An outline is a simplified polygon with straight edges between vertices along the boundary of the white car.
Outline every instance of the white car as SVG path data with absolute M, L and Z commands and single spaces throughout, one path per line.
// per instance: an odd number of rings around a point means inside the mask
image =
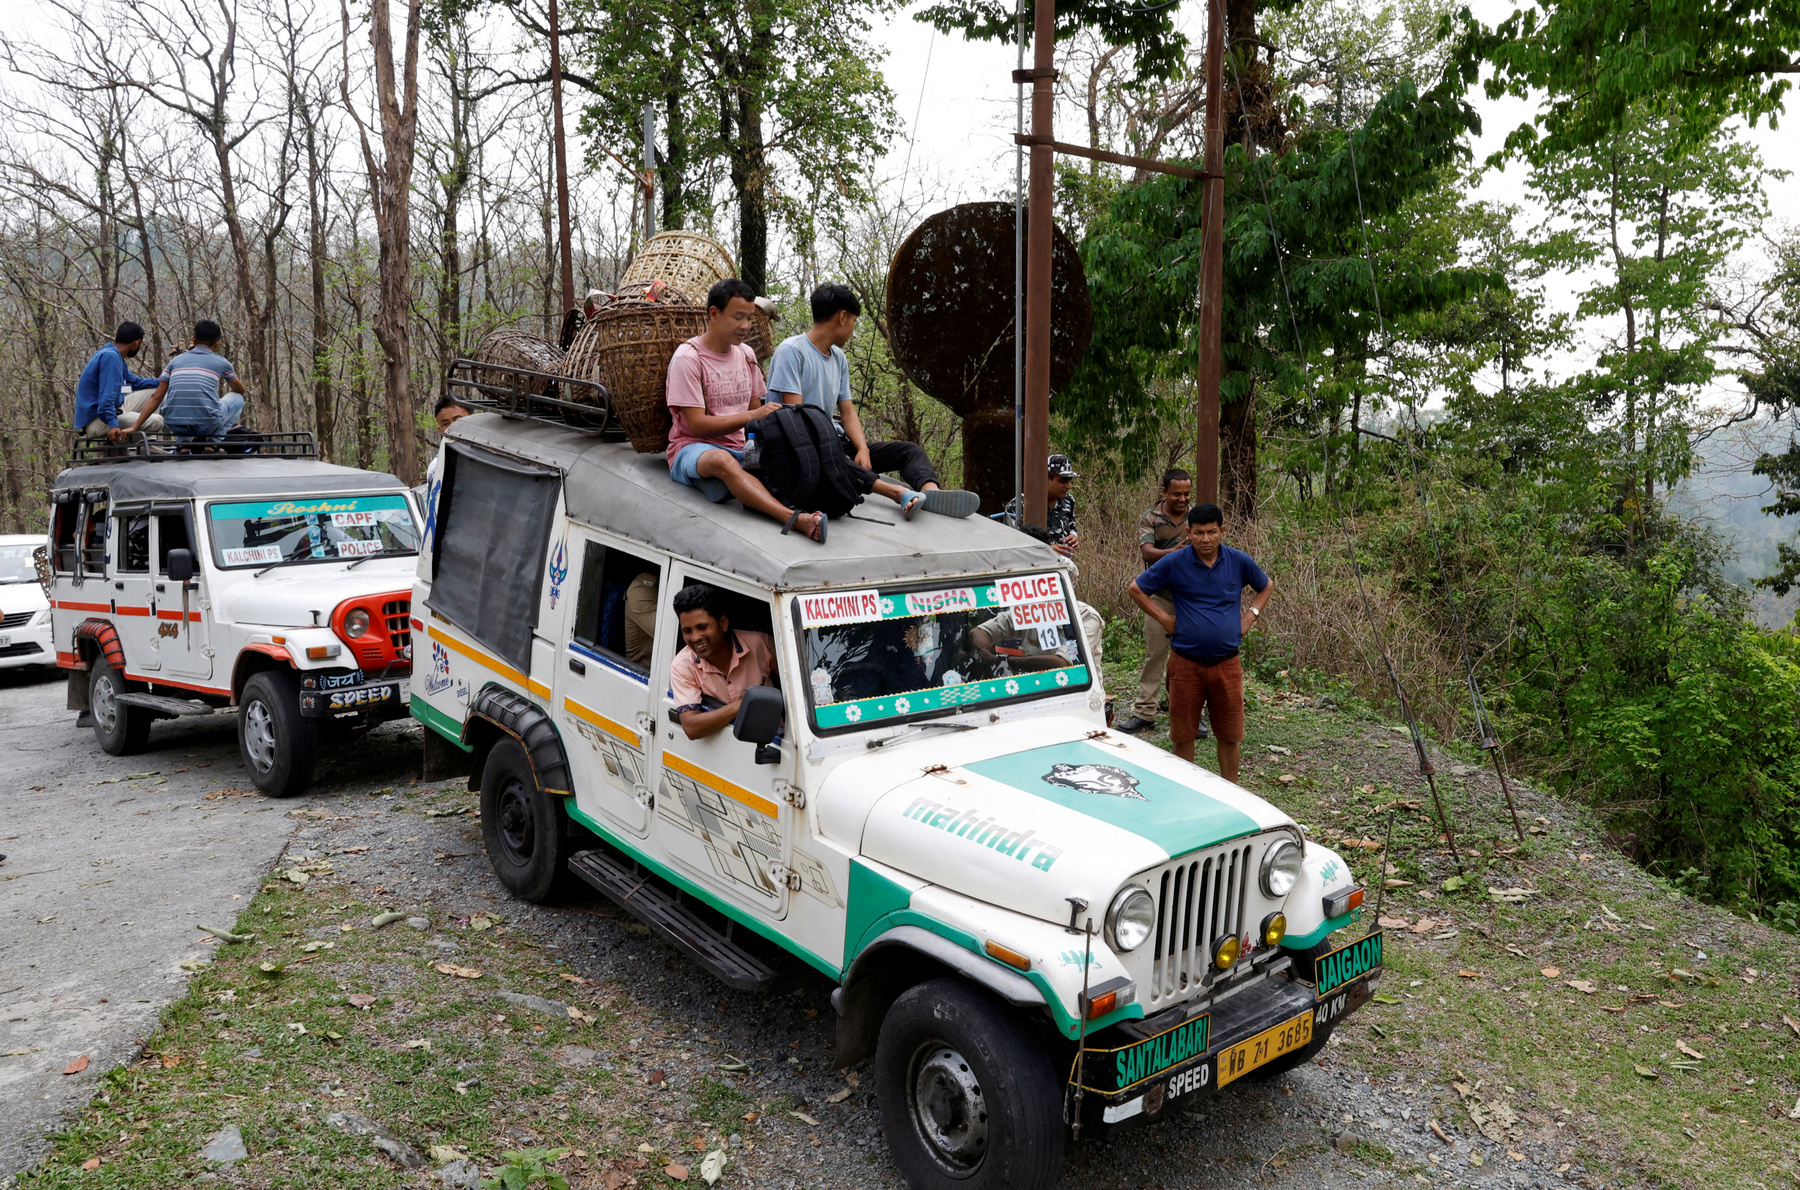
M 55 667 L 56 661 L 51 625 L 50 602 L 39 580 L 33 554 L 47 543 L 44 535 L 0 535 L 0 668 L 31 666 Z
M 87 441 L 53 486 L 52 552 L 55 660 L 69 675 L 69 707 L 90 713 L 101 749 L 117 756 L 145 749 L 154 720 L 237 708 L 240 749 L 252 783 L 271 797 L 297 793 L 310 782 L 320 746 L 347 746 L 363 727 L 406 715 L 411 667 L 410 582 L 421 533 L 413 496 L 395 477 L 318 462 L 308 434 L 265 434 L 256 454 L 152 454 L 140 436 L 124 449 Z
M 1266 1078 L 1311 1059 L 1381 978 L 1382 934 L 1354 930 L 1364 893 L 1347 864 L 1271 803 L 1151 745 L 1105 729 L 1101 686 L 1077 618 L 1068 562 L 1031 538 L 982 518 L 900 520 L 880 508 L 833 521 L 826 547 L 670 481 L 664 459 L 568 429 L 479 412 L 448 431 L 413 599 L 420 654 L 411 707 L 427 733 L 427 776 L 467 772 L 480 795 L 483 839 L 498 881 L 521 900 L 545 900 L 568 875 L 595 886 L 733 988 L 768 987 L 784 962 L 806 963 L 837 984 L 837 1066 L 871 1056 L 888 1147 L 913 1187 L 1040 1190 L 1056 1182 L 1068 1125 L 1099 1134 L 1205 1108 L 1203 1097 L 1240 1078 Z M 689 584 L 706 583 L 712 624 L 767 635 L 778 685 L 750 686 L 729 729 L 690 739 L 670 679 L 684 631 L 672 601 Z

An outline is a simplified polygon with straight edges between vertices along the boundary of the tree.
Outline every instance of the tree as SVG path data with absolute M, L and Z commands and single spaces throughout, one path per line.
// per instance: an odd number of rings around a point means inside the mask
M 350 17 L 347 0 L 341 0 L 344 71 L 341 82 L 343 104 L 356 123 L 377 227 L 379 296 L 372 327 L 384 357 L 384 384 L 391 470 L 409 487 L 422 482 L 416 404 L 411 388 L 410 309 L 410 193 L 418 110 L 418 68 L 421 0 L 407 0 L 404 59 L 397 77 L 388 0 L 375 0 L 370 9 L 369 33 L 375 66 L 374 84 L 383 154 L 377 159 L 366 126 L 350 96 L 348 55 Z

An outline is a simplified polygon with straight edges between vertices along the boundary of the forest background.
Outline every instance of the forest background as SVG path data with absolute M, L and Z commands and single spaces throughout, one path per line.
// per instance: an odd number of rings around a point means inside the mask
M 1787 179 L 1757 151 L 1782 111 L 1800 37 L 1793 17 L 1696 0 L 1557 0 L 1480 20 L 1445 0 L 1216 0 L 1229 27 L 1223 500 L 1233 536 L 1278 576 L 1282 591 L 1249 656 L 1263 675 L 1396 709 L 1388 660 L 1431 735 L 1473 749 L 1491 732 L 1509 764 L 1593 805 L 1638 862 L 1685 889 L 1800 930 L 1800 642 L 1790 619 L 1800 562 L 1790 515 L 1800 516 L 1800 234 L 1769 198 Z M 221 320 L 258 429 L 313 431 L 326 458 L 416 479 L 435 440 L 429 411 L 448 364 L 500 325 L 552 335 L 561 318 L 543 8 L 534 0 L 329 4 L 316 0 L 37 0 L 0 35 L 0 313 L 0 528 L 41 529 L 47 485 L 67 454 L 75 377 L 123 317 L 150 330 L 139 371 L 155 375 L 199 316 Z M 784 333 L 804 329 L 804 294 L 822 280 L 848 280 L 869 306 L 851 361 L 871 433 L 923 442 L 949 479 L 962 473 L 960 419 L 910 384 L 886 353 L 886 271 L 896 247 L 925 216 L 958 200 L 1012 198 L 1010 153 L 954 175 L 919 130 L 935 48 L 1013 37 L 1011 5 L 956 0 L 912 11 L 887 0 L 569 0 L 561 6 L 577 295 L 611 287 L 641 238 L 640 108 L 657 107 L 657 223 L 707 231 L 731 246 L 747 279 L 785 305 Z M 1058 164 L 1057 220 L 1081 248 L 1096 309 L 1094 346 L 1053 407 L 1053 437 L 1081 466 L 1081 586 L 1122 646 L 1139 631 L 1122 590 L 1137 569 L 1135 523 L 1165 466 L 1191 465 L 1199 200 L 1195 184 L 1071 159 Z M 1197 162 L 1203 133 L 1197 38 L 1207 7 L 1076 0 L 1060 7 L 1059 136 L 1119 152 Z M 934 28 L 911 113 L 883 68 L 892 31 L 920 19 Z M 1501 167 L 1523 182 L 1520 202 L 1496 201 L 1483 188 Z M 1482 110 L 1526 113 L 1483 137 Z M 1006 124 L 1006 110 L 969 111 L 969 123 Z

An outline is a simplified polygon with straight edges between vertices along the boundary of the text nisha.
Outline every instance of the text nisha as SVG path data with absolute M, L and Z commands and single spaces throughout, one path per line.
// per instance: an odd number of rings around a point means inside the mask
M 984 819 L 978 810 L 959 810 L 919 796 L 903 812 L 903 816 L 983 846 L 1022 862 L 1030 856 L 1031 867 L 1048 872 L 1063 853 L 1063 848 L 1034 839 L 1034 830 L 1012 830 L 991 817 Z

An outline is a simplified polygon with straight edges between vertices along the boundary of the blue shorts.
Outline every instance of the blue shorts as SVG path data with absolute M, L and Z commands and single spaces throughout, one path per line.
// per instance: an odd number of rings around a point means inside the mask
M 730 497 L 729 488 L 720 480 L 700 475 L 697 470 L 701 457 L 709 451 L 725 451 L 741 464 L 744 454 L 742 450 L 724 447 L 709 443 L 689 443 L 681 448 L 670 462 L 670 476 L 675 481 L 693 487 L 702 493 L 712 503 L 722 503 Z

